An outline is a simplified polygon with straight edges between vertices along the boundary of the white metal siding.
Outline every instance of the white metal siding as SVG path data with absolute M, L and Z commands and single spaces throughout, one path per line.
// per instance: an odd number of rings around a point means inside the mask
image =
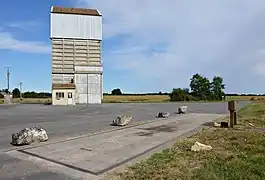
M 76 14 L 61 14 L 51 13 L 50 26 L 50 37 L 53 38 L 70 38 L 83 39 L 87 39 L 102 40 L 102 17 L 100 16 L 74 15 Z
M 103 72 L 103 68 L 101 67 L 86 66 L 75 66 L 75 71 L 82 72 L 101 72 L 102 73 Z
M 88 104 L 86 103 L 92 104 L 96 104 L 101 103 L 101 96 L 102 98 L 101 91 L 101 75 L 99 74 L 75 74 L 76 95 L 76 103 L 79 104 Z

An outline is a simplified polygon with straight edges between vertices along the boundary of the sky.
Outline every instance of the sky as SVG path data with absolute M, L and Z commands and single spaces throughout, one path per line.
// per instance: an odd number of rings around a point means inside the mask
M 265 0 L 259 0 L 184 0 L 132 0 L 128 1 L 120 0 L 48 0 L 42 1 L 22 0 L 15 0 L 9 1 L 5 0 L 0 7 L 1 14 L 0 19 L 0 88 L 7 88 L 6 68 L 11 67 L 10 85 L 11 89 L 18 87 L 19 82 L 23 82 L 23 91 L 51 92 L 51 42 L 49 38 L 49 27 L 50 9 L 52 5 L 68 7 L 97 8 L 103 14 L 103 37 L 102 46 L 103 76 L 103 92 L 109 92 L 115 88 L 119 88 L 124 92 L 133 93 L 156 92 L 169 92 L 174 88 L 187 88 L 193 74 L 199 73 L 211 80 L 215 75 L 223 77 L 227 93 L 265 93 Z

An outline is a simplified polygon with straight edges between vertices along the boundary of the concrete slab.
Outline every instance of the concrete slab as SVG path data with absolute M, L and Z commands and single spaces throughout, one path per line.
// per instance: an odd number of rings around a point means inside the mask
M 54 163 L 55 163 L 80 171 L 96 175 L 99 175 L 108 171 L 139 156 L 152 150 L 176 138 L 181 135 L 190 131 L 198 127 L 199 125 L 213 120 L 225 116 L 220 114 L 204 114 L 189 114 L 172 118 L 157 121 L 139 126 L 129 128 L 100 134 L 94 136 L 86 137 L 70 141 L 38 147 L 29 148 L 19 151 Z

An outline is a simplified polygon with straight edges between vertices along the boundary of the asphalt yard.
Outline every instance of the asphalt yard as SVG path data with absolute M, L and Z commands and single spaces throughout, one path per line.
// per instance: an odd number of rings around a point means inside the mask
M 1 166 L 0 173 L 0 179 L 19 179 L 24 177 L 26 179 L 99 179 L 107 172 L 151 151 L 174 139 L 199 127 L 203 124 L 227 115 L 227 103 L 184 103 L 130 104 L 107 104 L 69 107 L 59 106 L 59 107 L 40 105 L 0 105 L 0 162 Z M 26 127 L 33 127 L 40 126 L 46 129 L 50 138 L 48 142 L 28 146 L 18 147 L 10 146 L 11 134 L 17 132 Z M 132 124 L 123 128 L 112 126 L 109 124 L 119 115 L 132 115 L 134 119 Z M 174 114 L 180 105 L 188 105 L 189 109 L 189 113 L 185 115 Z M 171 112 L 171 116 L 167 119 L 156 119 L 157 112 Z M 238 109 L 245 106 L 248 102 L 241 102 L 236 105 Z M 10 172 L 10 168 L 16 169 Z

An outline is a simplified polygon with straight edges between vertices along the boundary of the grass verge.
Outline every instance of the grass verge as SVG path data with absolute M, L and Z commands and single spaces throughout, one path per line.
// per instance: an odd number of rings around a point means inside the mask
M 265 179 L 265 127 L 265 103 L 255 102 L 238 111 L 238 120 L 239 124 L 233 129 L 209 128 L 202 131 L 186 139 L 180 140 L 170 149 L 166 149 L 160 153 L 156 153 L 146 160 L 138 163 L 128 168 L 124 173 L 116 174 L 114 179 L 135 180 L 146 179 L 159 180 L 164 179 L 171 180 L 175 179 L 184 180 L 236 180 L 240 179 L 249 180 Z M 213 150 L 206 152 L 191 152 L 190 148 L 196 141 L 212 146 Z M 255 127 L 250 126 L 249 123 L 255 124 Z
M 38 104 L 51 103 L 52 99 L 51 101 L 51 98 L 21 98 L 23 99 L 18 98 L 14 98 L 13 101 L 14 103 L 29 104 Z

